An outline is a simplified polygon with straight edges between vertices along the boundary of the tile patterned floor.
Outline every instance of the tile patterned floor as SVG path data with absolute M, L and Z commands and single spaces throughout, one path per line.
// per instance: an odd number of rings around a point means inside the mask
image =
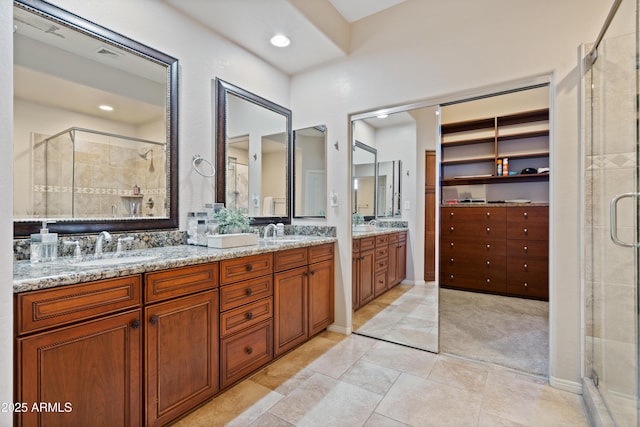
M 389 426 L 545 426 L 589 426 L 580 396 L 551 388 L 544 379 L 499 367 L 431 353 L 354 334 L 346 336 L 330 332 L 324 332 L 309 341 L 177 422 L 174 426 L 331 426 L 366 427 Z

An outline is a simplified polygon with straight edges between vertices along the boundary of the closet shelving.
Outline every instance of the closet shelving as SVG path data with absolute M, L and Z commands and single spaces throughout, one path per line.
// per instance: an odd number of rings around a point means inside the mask
M 503 176 L 497 176 L 497 160 L 508 157 L 510 169 L 519 172 L 526 167 L 549 167 L 549 109 L 545 108 L 492 117 L 444 124 L 441 127 L 441 185 L 446 186 L 516 182 L 548 181 L 549 173 L 522 174 Z

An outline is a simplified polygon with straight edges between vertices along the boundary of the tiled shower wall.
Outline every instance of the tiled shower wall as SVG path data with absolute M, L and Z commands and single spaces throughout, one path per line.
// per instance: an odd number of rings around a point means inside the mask
M 72 142 L 70 133 L 66 133 L 46 143 L 36 144 L 34 150 L 33 185 L 33 216 L 38 217 L 79 218 L 99 218 L 128 217 L 132 216 L 131 202 L 136 201 L 140 206 L 137 211 L 132 212 L 138 216 L 165 216 L 166 184 L 166 154 L 162 146 L 123 140 L 77 131 L 75 137 L 75 147 Z M 134 196 L 134 185 L 140 188 L 140 195 Z M 138 155 L 151 150 L 146 159 Z M 41 135 L 36 140 L 44 139 Z

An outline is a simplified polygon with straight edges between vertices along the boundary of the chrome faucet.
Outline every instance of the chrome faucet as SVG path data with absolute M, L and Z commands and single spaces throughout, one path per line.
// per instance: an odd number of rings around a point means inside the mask
M 277 228 L 275 224 L 271 223 L 267 225 L 264 230 L 264 236 L 263 234 L 264 239 L 266 239 L 268 234 L 269 229 L 270 230 L 274 231 L 272 233 L 272 237 L 275 237 L 276 235 Z
M 110 234 L 106 231 L 102 231 L 99 235 L 97 239 L 95 248 L 95 252 L 94 256 L 97 258 L 101 257 L 103 252 L 103 242 L 105 241 L 110 242 L 112 238 Z

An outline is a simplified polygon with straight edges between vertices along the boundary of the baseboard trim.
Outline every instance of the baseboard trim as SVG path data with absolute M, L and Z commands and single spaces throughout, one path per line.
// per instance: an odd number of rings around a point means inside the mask
M 577 394 L 583 394 L 583 387 L 581 383 L 560 379 L 550 376 L 549 381 L 550 386 L 562 390 Z
M 352 333 L 352 329 L 353 328 L 349 327 L 338 326 L 334 324 L 327 327 L 327 330 L 333 332 L 339 333 L 345 335 L 349 335 Z

